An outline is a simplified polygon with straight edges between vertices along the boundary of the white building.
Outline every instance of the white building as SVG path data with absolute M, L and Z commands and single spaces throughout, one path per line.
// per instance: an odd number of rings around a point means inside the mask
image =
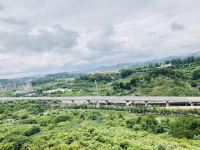
M 71 92 L 71 89 L 53 89 L 51 90 L 43 91 L 42 93 L 46 94 L 50 94 L 58 92 L 63 92 L 61 93 L 67 92 Z
M 170 63 L 168 64 L 161 64 L 161 68 L 165 68 L 170 67 L 173 65 Z

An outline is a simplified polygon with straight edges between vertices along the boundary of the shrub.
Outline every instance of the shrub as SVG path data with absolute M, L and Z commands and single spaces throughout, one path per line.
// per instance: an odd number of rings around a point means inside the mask
M 40 128 L 36 126 L 32 126 L 31 128 L 27 129 L 24 133 L 25 136 L 30 136 L 35 134 L 39 132 L 40 132 Z
M 69 150 L 78 150 L 80 146 L 78 142 L 73 142 L 75 143 L 71 144 Z
M 32 112 L 34 114 L 39 114 L 44 112 L 45 110 L 45 106 L 41 106 L 43 105 L 39 103 L 35 105 L 34 106 L 29 108 L 28 111 Z
M 197 87 L 199 85 L 195 82 L 191 82 L 191 87 Z
M 70 136 L 66 138 L 66 144 L 70 145 L 70 144 L 74 142 L 75 140 L 73 136 Z
M 0 136 L 0 142 L 1 142 L 6 138 L 4 136 Z
M 156 134 L 165 132 L 165 129 L 163 125 L 162 124 L 158 124 L 153 131 L 155 134 L 156 132 Z
M 155 132 L 156 128 L 156 127 L 158 123 L 154 116 L 150 115 L 152 116 L 143 117 L 141 121 L 141 125 L 142 129 L 153 132 Z
M 130 82 L 133 86 L 135 86 L 141 81 L 137 78 L 132 78 Z
M 22 148 L 23 144 L 27 143 L 28 142 L 28 138 L 23 136 L 18 136 L 14 138 L 13 141 L 12 149 L 15 150 L 20 150 Z
M 130 68 L 126 68 L 128 69 L 124 69 L 120 70 L 120 75 L 123 79 L 124 78 L 134 73 L 134 70 Z
M 195 135 L 200 135 L 200 120 L 195 118 L 190 118 L 182 117 L 178 119 L 173 122 L 170 127 L 170 132 L 172 135 L 172 136 L 180 138 L 186 138 L 191 139 L 195 137 Z
M 89 119 L 94 120 L 100 120 L 101 119 L 101 115 L 100 112 L 92 112 L 94 113 L 90 113 L 88 117 Z
M 195 70 L 192 75 L 192 79 L 195 80 L 200 79 L 200 69 L 196 70 Z
M 27 120 L 23 120 L 22 123 L 25 124 L 36 124 L 37 122 L 37 120 L 35 119 L 25 119 Z
M 122 141 L 124 142 L 120 143 L 120 147 L 123 149 L 127 150 L 130 145 L 131 144 L 127 141 Z
M 21 116 L 21 119 L 27 119 L 29 116 L 26 114 L 25 114 Z
M 85 120 L 86 118 L 85 114 L 83 113 L 80 114 L 80 119 L 81 119 Z
M 73 118 L 69 115 L 64 115 L 66 116 L 60 116 L 56 118 L 55 119 L 55 123 L 64 122 L 65 121 L 69 121 Z
M 136 131 L 140 130 L 141 128 L 142 127 L 138 124 L 136 124 L 133 126 L 133 130 Z
M 103 143 L 106 143 L 107 139 L 103 136 L 102 135 L 98 135 L 96 139 L 96 141 Z
M 133 127 L 136 122 L 136 120 L 132 118 L 132 119 L 127 120 L 126 123 L 127 127 L 129 128 L 133 128 Z
M 194 135 L 193 139 L 196 140 L 200 140 L 200 135 Z
M 159 145 L 154 149 L 157 150 L 166 150 L 166 149 L 163 145 Z

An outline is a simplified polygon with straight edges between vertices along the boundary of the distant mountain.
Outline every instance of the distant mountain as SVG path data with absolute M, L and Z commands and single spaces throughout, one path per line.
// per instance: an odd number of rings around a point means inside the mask
M 121 69 L 126 67 L 141 66 L 149 64 L 160 63 L 164 63 L 165 61 L 174 59 L 181 58 L 181 59 L 185 58 L 189 56 L 200 56 L 200 51 L 197 51 L 192 53 L 183 55 L 182 56 L 178 56 L 174 55 L 166 57 L 160 59 L 156 59 L 148 61 L 138 62 L 123 63 L 112 65 L 104 66 L 100 66 L 92 69 L 76 71 L 77 72 L 66 72 L 56 73 L 44 75 L 40 75 L 32 77 L 28 77 L 13 79 L 0 79 L 0 85 L 7 85 L 19 83 L 25 83 L 31 80 L 37 79 L 38 78 L 47 77 L 51 78 L 64 77 L 73 77 L 78 76 L 85 73 L 101 72 L 114 71 L 118 71 Z
M 148 61 L 141 62 L 123 63 L 114 65 L 106 66 L 102 66 L 92 69 L 83 71 L 86 72 L 99 72 L 114 71 L 118 71 L 123 68 L 127 67 L 142 66 L 147 64 L 156 63 L 162 63 L 166 61 L 167 60 L 169 60 L 177 58 L 182 58 L 182 56 L 172 56 L 163 58 L 159 59 L 156 59 Z
M 93 69 L 83 71 L 86 72 L 99 72 L 114 71 L 119 71 L 121 69 L 126 67 L 141 66 L 148 64 L 160 63 L 164 63 L 165 61 L 179 58 L 183 59 L 184 58 L 191 56 L 200 56 L 200 51 L 199 51 L 189 54 L 178 56 L 174 55 L 166 57 L 159 59 L 155 59 L 148 61 L 141 62 L 137 62 L 123 63 L 114 65 L 106 66 L 100 66 Z
M 44 77 L 55 78 L 69 77 L 74 77 L 80 75 L 80 73 L 76 73 L 66 72 L 60 72 L 62 73 L 49 74 Z
M 25 78 L 21 78 L 9 79 L 0 79 L 0 85 L 4 87 L 8 87 L 14 85 L 20 84 L 24 84 L 33 80 L 37 78 L 33 77 L 23 77 Z
M 191 53 L 189 56 L 200 56 L 200 51 L 196 51 L 198 52 Z
M 134 66 L 138 66 L 143 65 L 143 62 L 138 62 L 134 63 L 123 63 L 114 65 L 106 66 L 100 66 L 96 68 L 87 70 L 83 71 L 85 72 L 100 72 L 113 71 L 117 71 L 122 68 L 127 67 Z

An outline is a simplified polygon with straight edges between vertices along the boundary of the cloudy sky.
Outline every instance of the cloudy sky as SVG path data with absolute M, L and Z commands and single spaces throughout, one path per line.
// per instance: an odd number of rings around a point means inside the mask
M 0 0 L 0 78 L 8 78 L 26 76 L 48 73 L 73 71 L 82 70 L 99 66 L 109 65 L 128 62 L 135 62 L 148 60 L 173 55 L 180 55 L 194 52 L 200 50 L 200 0 Z

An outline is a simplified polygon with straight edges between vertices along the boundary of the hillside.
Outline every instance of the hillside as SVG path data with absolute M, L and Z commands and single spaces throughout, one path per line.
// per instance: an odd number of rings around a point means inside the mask
M 175 59 L 169 60 L 164 63 L 173 65 L 161 68 L 159 63 L 138 67 L 130 67 L 121 69 L 119 72 L 110 72 L 87 74 L 72 74 L 64 73 L 52 75 L 48 75 L 44 77 L 40 78 L 33 79 L 28 82 L 21 83 L 15 82 L 16 84 L 6 89 L 1 90 L 0 93 L 1 96 L 80 96 L 95 95 L 97 94 L 95 81 L 96 79 L 97 85 L 98 94 L 102 96 L 116 95 L 119 96 L 123 95 L 146 96 L 200 96 L 200 57 L 193 57 L 193 56 L 183 59 Z
M 163 68 L 159 67 L 161 64 L 150 64 L 145 66 L 124 68 L 118 72 L 111 72 L 88 74 L 63 74 L 49 75 L 42 78 L 38 78 L 32 80 L 26 84 L 17 84 L 14 86 L 5 90 L 1 90 L 0 95 L 3 96 L 76 96 L 97 95 L 95 80 L 97 81 L 98 90 L 98 94 L 102 96 L 108 95 L 124 95 L 147 96 L 200 96 L 200 57 L 189 57 L 184 59 L 175 59 L 166 61 L 167 64 L 171 62 L 172 66 Z

